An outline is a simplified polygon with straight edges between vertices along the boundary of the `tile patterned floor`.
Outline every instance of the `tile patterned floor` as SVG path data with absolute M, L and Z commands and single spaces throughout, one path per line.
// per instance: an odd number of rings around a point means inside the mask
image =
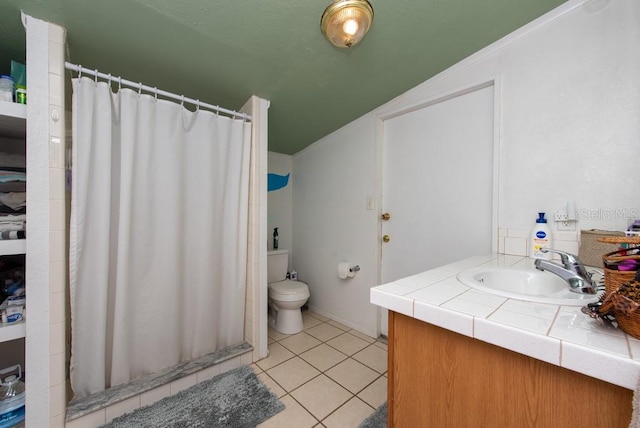
M 258 428 L 314 427 L 339 428 L 354 428 L 386 400 L 387 380 L 387 344 L 369 337 L 325 317 L 305 310 L 303 314 L 304 330 L 296 335 L 283 335 L 270 328 L 268 333 L 269 339 L 269 356 L 252 365 L 259 377 L 280 399 L 286 406 L 285 410 L 263 423 Z

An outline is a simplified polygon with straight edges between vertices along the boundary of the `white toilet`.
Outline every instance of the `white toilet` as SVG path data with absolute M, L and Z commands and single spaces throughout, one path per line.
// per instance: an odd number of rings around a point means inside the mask
M 274 251 L 268 251 L 267 264 L 268 283 L 269 319 L 269 324 L 277 331 L 284 334 L 294 334 L 302 331 L 303 327 L 301 308 L 306 302 L 310 296 L 308 285 L 301 281 L 294 281 L 286 279 L 288 264 L 288 250 L 276 250 Z

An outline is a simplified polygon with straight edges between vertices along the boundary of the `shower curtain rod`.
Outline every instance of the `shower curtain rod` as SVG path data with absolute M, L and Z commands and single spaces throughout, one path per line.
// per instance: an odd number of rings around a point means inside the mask
M 106 80 L 110 83 L 117 82 L 119 86 L 127 86 L 153 94 L 157 97 L 158 95 L 179 101 L 183 104 L 186 102 L 196 105 L 198 108 L 202 107 L 237 118 L 241 118 L 247 121 L 251 121 L 251 115 L 223 108 L 223 107 L 202 102 L 199 100 L 186 97 L 183 95 L 179 95 L 145 85 L 140 82 L 135 82 L 124 79 L 100 72 L 97 69 L 93 70 L 69 62 L 65 62 L 65 68 L 77 72 L 79 77 L 85 74 L 95 77 L 96 81 L 99 78 Z

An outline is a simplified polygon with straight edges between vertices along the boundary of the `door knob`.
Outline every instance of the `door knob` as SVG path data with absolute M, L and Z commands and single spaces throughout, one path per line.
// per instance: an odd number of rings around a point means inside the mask
M 390 214 L 388 213 L 384 213 L 381 215 L 381 219 L 385 221 L 388 221 L 390 218 Z
M 388 242 L 390 241 L 390 236 L 388 235 L 384 235 L 382 238 L 383 242 L 387 243 Z

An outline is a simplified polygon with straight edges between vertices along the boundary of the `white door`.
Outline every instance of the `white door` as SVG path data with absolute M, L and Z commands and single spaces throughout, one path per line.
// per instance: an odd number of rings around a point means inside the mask
M 390 215 L 389 220 L 381 220 L 381 236 L 388 236 L 388 242 L 381 242 L 381 284 L 386 283 L 471 256 L 489 254 L 493 251 L 494 151 L 494 86 L 486 87 L 461 94 L 384 121 L 383 145 L 382 212 Z M 384 310 L 381 319 L 381 333 L 387 335 L 387 314 Z

